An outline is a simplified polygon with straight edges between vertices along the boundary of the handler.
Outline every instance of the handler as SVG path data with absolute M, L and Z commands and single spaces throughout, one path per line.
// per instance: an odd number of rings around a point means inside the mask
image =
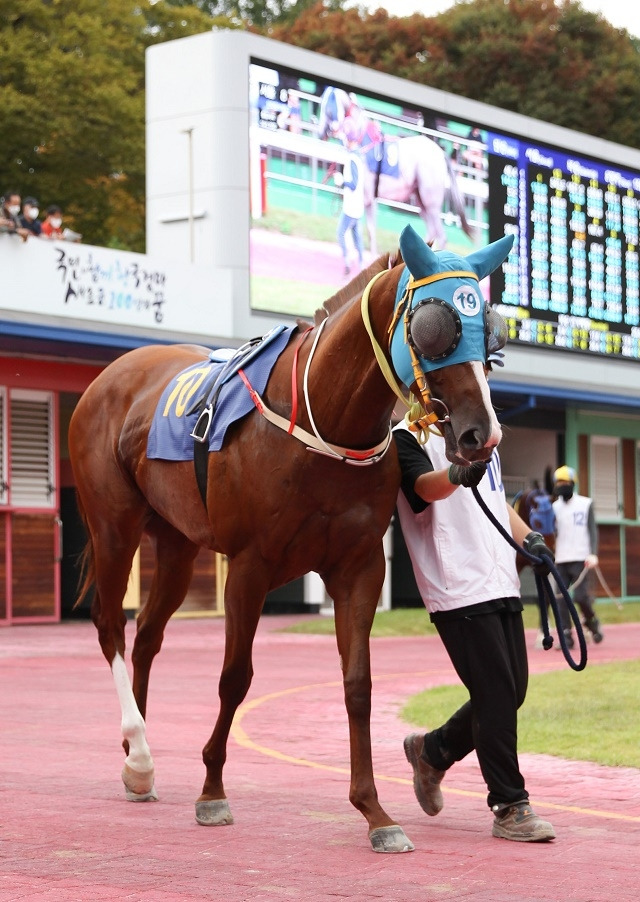
M 585 625 L 590 632 L 595 643 L 599 643 L 604 639 L 599 620 L 595 614 L 591 571 L 598 566 L 598 536 L 592 499 L 576 492 L 576 474 L 573 468 L 563 465 L 554 472 L 554 494 L 557 498 L 553 504 L 556 521 L 556 542 L 555 551 L 558 574 L 567 587 L 575 585 L 573 596 L 582 613 Z M 566 602 L 562 596 L 557 596 L 567 647 L 572 648 L 574 644 L 570 618 Z
M 469 691 L 470 699 L 443 725 L 427 733 L 413 733 L 404 739 L 405 754 L 414 771 L 414 788 L 419 804 L 428 815 L 437 815 L 444 805 L 440 784 L 447 770 L 475 749 L 488 791 L 487 802 L 494 816 L 492 836 L 520 842 L 540 842 L 555 839 L 553 826 L 533 812 L 519 766 L 517 750 L 517 710 L 524 701 L 528 679 L 528 665 L 515 553 L 481 509 L 469 488 L 477 485 L 482 499 L 501 524 L 532 554 L 551 554 L 540 534 L 533 532 L 506 502 L 497 450 L 488 464 L 475 463 L 468 467 L 448 464 L 443 437 L 429 433 L 427 444 L 421 445 L 402 421 L 393 431 L 403 477 L 398 500 L 398 513 L 420 593 L 461 681 Z

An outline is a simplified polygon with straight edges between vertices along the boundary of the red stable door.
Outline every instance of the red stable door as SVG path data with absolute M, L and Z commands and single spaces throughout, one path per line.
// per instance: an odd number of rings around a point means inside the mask
M 46 622 L 60 620 L 60 588 L 61 530 L 57 483 L 57 394 L 49 391 L 0 386 L 0 624 Z

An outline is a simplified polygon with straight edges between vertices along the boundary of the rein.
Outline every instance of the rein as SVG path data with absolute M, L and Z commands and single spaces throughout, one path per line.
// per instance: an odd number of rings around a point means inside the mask
M 566 661 L 573 670 L 580 671 L 585 668 L 587 661 L 586 643 L 581 623 L 572 599 L 557 570 L 551 557 L 547 555 L 541 556 L 532 555 L 518 544 L 493 515 L 481 497 L 477 487 L 471 487 L 474 497 L 485 514 L 507 542 L 533 565 L 543 563 L 548 567 L 561 591 L 577 634 L 580 653 L 579 662 L 574 661 L 566 642 L 563 630 L 558 626 L 561 622 L 556 597 L 552 589 L 547 575 L 542 576 L 534 571 L 543 637 L 543 649 L 548 650 L 553 646 L 553 638 L 550 634 L 545 594 L 553 612 L 561 648 Z
M 253 388 L 242 368 L 237 372 L 245 385 L 259 413 L 270 422 L 305 444 L 308 450 L 357 466 L 364 466 L 373 464 L 380 460 L 390 447 L 392 438 L 390 429 L 382 441 L 372 448 L 363 450 L 350 449 L 326 442 L 319 434 L 312 414 L 308 386 L 308 380 L 311 362 L 316 350 L 319 339 L 327 320 L 324 319 L 318 328 L 305 368 L 303 380 L 303 390 L 309 418 L 313 431 L 313 435 L 295 423 L 297 408 L 297 366 L 299 349 L 311 329 L 307 329 L 302 335 L 295 352 L 292 367 L 292 411 L 289 421 L 272 411 Z
M 373 285 L 386 271 L 375 275 L 367 285 L 361 298 L 361 313 L 366 330 L 369 336 L 378 365 L 387 383 L 401 401 L 409 410 L 407 417 L 410 430 L 419 433 L 419 438 L 423 445 L 426 438 L 420 439 L 420 435 L 440 420 L 433 407 L 433 400 L 425 379 L 417 357 L 412 347 L 409 345 L 415 380 L 422 399 L 422 405 L 408 400 L 402 392 L 383 351 L 374 335 L 370 320 L 368 303 L 370 290 Z M 394 311 L 394 315 L 388 329 L 389 344 L 401 315 L 403 306 L 411 297 L 406 291 Z M 410 302 L 405 311 L 405 341 L 407 345 L 407 319 L 410 308 Z
M 375 463 L 381 459 L 390 447 L 392 441 L 391 428 L 382 441 L 372 448 L 361 451 L 331 444 L 322 438 L 313 419 L 308 382 L 311 363 L 327 318 L 319 326 L 305 366 L 303 381 L 303 393 L 313 434 L 305 430 L 295 423 L 297 411 L 297 372 L 298 352 L 311 329 L 307 329 L 301 336 L 293 358 L 291 382 L 292 390 L 292 409 L 289 421 L 272 411 L 253 388 L 242 369 L 238 369 L 238 374 L 244 383 L 259 413 L 270 422 L 305 444 L 307 449 L 353 465 L 363 466 Z M 432 405 L 437 400 L 432 398 L 418 359 L 413 348 L 409 345 L 415 380 L 422 400 L 421 407 L 405 397 L 384 353 L 374 334 L 369 313 L 369 296 L 372 287 L 380 277 L 386 274 L 387 269 L 373 276 L 364 289 L 361 300 L 361 313 L 364 325 L 371 342 L 376 361 L 387 383 L 394 393 L 409 410 L 409 426 L 414 432 L 422 433 L 441 420 Z M 390 341 L 405 306 L 405 341 L 407 340 L 408 318 L 413 290 L 431 279 L 424 279 L 417 282 L 411 281 L 408 289 L 394 311 L 394 316 L 388 330 Z

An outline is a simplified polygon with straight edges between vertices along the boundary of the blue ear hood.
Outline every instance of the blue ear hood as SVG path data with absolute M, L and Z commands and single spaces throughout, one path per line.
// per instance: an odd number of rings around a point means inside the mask
M 410 294 L 409 302 L 412 310 L 427 299 L 435 299 L 453 308 L 462 325 L 462 332 L 458 344 L 450 354 L 436 361 L 419 357 L 420 366 L 425 373 L 453 364 L 477 360 L 485 363 L 487 355 L 485 313 L 486 304 L 478 283 L 502 264 L 511 250 L 514 240 L 514 235 L 506 236 L 464 257 L 445 250 L 436 252 L 424 242 L 411 226 L 406 226 L 401 234 L 400 249 L 406 266 L 398 284 L 396 306 L 405 300 L 407 289 Z M 393 366 L 399 378 L 408 387 L 416 380 L 409 348 L 406 341 L 404 322 L 401 317 L 394 331 L 390 346 Z

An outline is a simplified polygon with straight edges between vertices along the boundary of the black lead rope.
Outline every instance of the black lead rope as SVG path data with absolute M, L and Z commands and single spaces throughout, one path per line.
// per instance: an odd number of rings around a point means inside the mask
M 567 605 L 570 617 L 576 630 L 581 657 L 577 663 L 571 655 L 561 623 L 556 596 L 552 590 L 548 576 L 534 572 L 537 591 L 541 625 L 543 636 L 543 649 L 548 650 L 553 646 L 553 638 L 550 634 L 547 607 L 547 598 L 553 613 L 561 648 L 566 661 L 573 670 L 580 671 L 585 668 L 587 661 L 587 653 L 586 642 L 580 619 L 572 599 L 555 566 L 553 559 L 548 555 L 537 556 L 530 553 L 520 546 L 493 515 L 481 497 L 477 488 L 472 486 L 472 491 L 481 509 L 510 545 L 533 565 L 544 563 L 553 575 Z

